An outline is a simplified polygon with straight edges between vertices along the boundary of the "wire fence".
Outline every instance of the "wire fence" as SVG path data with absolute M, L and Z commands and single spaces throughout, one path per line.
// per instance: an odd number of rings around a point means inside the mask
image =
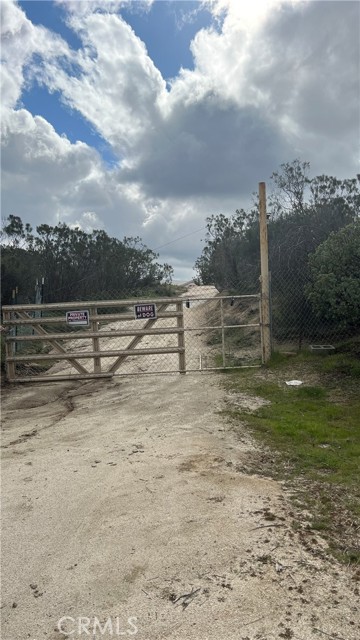
M 294 351 L 309 350 L 315 353 L 327 353 L 334 352 L 338 344 L 359 332 L 359 327 L 346 325 L 338 321 L 330 314 L 326 315 L 317 311 L 312 304 L 309 295 L 311 288 L 312 282 L 309 274 L 288 272 L 281 273 L 277 272 L 271 276 L 271 311 L 272 349 L 276 351 Z
M 143 329 L 147 322 L 134 319 L 134 305 L 115 304 L 119 299 L 118 291 L 106 291 L 103 295 L 112 304 L 95 306 L 95 300 L 86 302 L 91 317 L 89 327 L 68 326 L 65 313 L 49 309 L 49 305 L 39 305 L 27 313 L 27 317 L 19 316 L 16 310 L 22 305 L 21 295 L 16 297 L 10 312 L 10 320 L 18 319 L 7 327 L 7 358 L 20 358 L 24 355 L 28 360 L 14 361 L 14 378 L 92 375 L 97 357 L 84 357 L 84 353 L 110 352 L 107 356 L 101 355 L 100 374 L 131 375 L 179 371 L 179 319 L 176 315 L 176 298 L 162 309 L 155 325 L 133 345 L 133 332 Z M 181 295 L 183 319 L 186 371 L 202 371 L 259 365 L 264 359 L 264 336 L 259 315 L 259 295 L 221 296 L 215 287 L 192 286 L 188 284 Z M 356 328 L 341 325 L 316 313 L 309 299 L 311 280 L 309 274 L 275 270 L 271 278 L 271 351 L 290 352 L 305 350 L 318 354 L 334 353 L 340 344 L 356 333 Z M 79 363 L 78 368 L 61 353 L 61 349 L 74 352 Z M 127 351 L 115 373 L 111 368 L 119 355 L 118 351 Z M 98 338 L 90 337 L 85 333 L 95 329 L 99 332 Z M 139 302 L 149 300 L 157 304 L 157 297 L 139 298 Z M 35 292 L 34 300 L 39 303 L 40 285 Z M 83 301 L 74 301 L 69 305 L 76 311 L 77 303 L 83 305 Z M 50 342 L 41 331 L 55 336 Z M 148 349 L 159 350 L 153 354 L 147 353 Z M 137 353 L 130 353 L 135 348 Z
M 39 380 L 97 377 L 159 373 L 201 371 L 261 365 L 259 302 L 258 294 L 240 297 L 220 296 L 214 287 L 199 287 L 193 286 L 180 298 L 116 300 L 64 303 L 57 305 L 18 305 L 4 308 L 6 318 L 5 325 L 11 328 L 6 341 L 8 369 L 8 379 L 24 381 L 35 377 Z M 70 324 L 67 314 L 71 314 Z
M 98 343 L 94 344 L 94 338 L 80 337 L 83 327 L 69 327 L 64 315 L 44 307 L 44 282 L 37 282 L 33 302 L 38 305 L 31 310 L 25 322 L 15 322 L 7 327 L 7 357 L 29 356 L 29 361 L 15 361 L 16 377 L 91 374 L 94 358 L 80 358 L 82 352 L 129 350 L 131 343 L 131 331 L 141 329 L 141 323 L 133 318 L 133 306 L 115 304 L 120 298 L 124 299 L 123 291 L 108 290 L 102 292 L 101 299 L 110 301 L 112 305 L 101 304 L 94 310 L 95 301 L 86 300 L 90 313 L 96 318 L 86 331 L 96 328 L 99 332 Z M 183 288 L 175 287 L 167 289 L 176 299 L 180 296 L 183 301 L 184 343 L 187 371 L 200 371 L 257 365 L 264 361 L 264 340 L 268 337 L 260 329 L 262 320 L 259 316 L 259 294 L 252 295 L 239 281 L 238 293 L 235 297 L 220 295 L 215 286 L 201 287 L 187 283 Z M 341 324 L 331 313 L 320 313 L 312 303 L 311 296 L 312 279 L 308 270 L 282 267 L 276 263 L 276 253 L 270 251 L 270 268 L 271 350 L 285 352 L 310 351 L 317 354 L 333 353 L 340 345 L 359 331 L 359 327 Z M 179 371 L 178 353 L 170 350 L 178 348 L 178 318 L 169 316 L 170 312 L 176 310 L 176 302 L 167 305 L 165 317 L 159 317 L 153 332 L 143 336 L 136 349 L 159 349 L 157 354 L 128 354 L 116 375 Z M 78 353 L 81 372 L 64 357 L 55 358 L 59 352 L 49 340 L 44 340 L 35 329 L 31 318 L 47 333 L 55 334 L 59 344 Z M 21 320 L 15 310 L 28 301 L 22 298 L 21 293 L 15 290 L 9 318 Z M 101 373 L 107 373 L 116 357 L 110 355 L 102 360 Z M 158 296 L 139 293 L 135 301 L 149 300 L 156 303 Z M 70 303 L 73 309 L 85 300 L 74 300 Z M 123 319 L 126 314 L 132 319 Z M 128 332 L 123 335 L 116 335 L 120 332 Z

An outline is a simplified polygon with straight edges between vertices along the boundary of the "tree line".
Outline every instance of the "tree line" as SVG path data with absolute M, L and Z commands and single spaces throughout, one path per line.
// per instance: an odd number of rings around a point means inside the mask
M 34 303 L 34 290 L 36 281 L 45 280 L 45 298 L 42 302 L 62 302 L 76 300 L 88 300 L 121 298 L 145 295 L 169 295 L 173 271 L 170 265 L 157 263 L 158 254 L 143 244 L 140 238 L 126 237 L 121 240 L 109 236 L 104 230 L 97 230 L 87 233 L 79 228 L 72 228 L 63 223 L 53 226 L 42 224 L 36 227 L 36 234 L 28 223 L 24 224 L 20 217 L 10 214 L 3 227 L 1 241 L 1 263 L 2 267 L 1 280 L 1 304 L 11 304 L 13 300 L 13 292 L 18 290 L 18 302 Z
M 281 165 L 280 170 L 272 173 L 268 199 L 268 228 L 273 317 L 273 328 L 276 337 L 285 339 L 296 334 L 300 341 L 306 336 L 315 338 L 325 327 L 330 334 L 360 330 L 360 184 L 358 178 L 341 180 L 331 176 L 321 175 L 309 178 L 310 164 L 296 160 Z M 259 244 L 258 201 L 254 193 L 254 202 L 250 210 L 239 209 L 232 215 L 217 214 L 207 218 L 207 235 L 202 253 L 195 263 L 198 283 L 215 285 L 218 289 L 240 294 L 251 294 L 259 290 L 260 263 Z

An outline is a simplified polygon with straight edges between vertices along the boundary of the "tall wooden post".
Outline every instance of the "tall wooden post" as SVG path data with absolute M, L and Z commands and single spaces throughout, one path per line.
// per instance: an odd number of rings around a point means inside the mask
M 260 276 L 261 290 L 261 335 L 262 357 L 262 361 L 265 365 L 269 360 L 271 356 L 271 340 L 270 317 L 270 291 L 269 270 L 268 247 L 267 217 L 266 206 L 266 186 L 265 182 L 259 182 L 259 212 L 260 236 L 261 278 Z

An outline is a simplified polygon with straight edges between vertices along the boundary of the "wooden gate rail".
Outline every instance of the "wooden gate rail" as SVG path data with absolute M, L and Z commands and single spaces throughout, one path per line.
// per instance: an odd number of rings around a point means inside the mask
M 65 333 L 51 334 L 51 339 L 58 340 L 72 340 L 97 337 L 100 338 L 125 337 L 129 336 L 138 335 L 144 336 L 149 335 L 177 334 L 185 331 L 184 329 L 172 328 L 154 328 L 156 329 L 141 330 L 131 329 L 127 330 L 95 331 L 83 332 L 79 331 L 72 333 Z M 35 336 L 8 336 L 7 339 L 10 342 L 23 342 L 44 341 L 44 337 L 40 335 Z M 243 325 L 245 326 L 251 326 L 253 325 Z M 235 325 L 238 326 L 244 326 L 242 325 Z
M 228 314 L 226 302 L 233 306 L 234 300 L 249 299 L 260 301 L 259 294 L 232 296 L 196 297 L 189 292 L 189 297 L 150 299 L 115 300 L 20 305 L 3 306 L 3 325 L 15 330 L 5 336 L 7 379 L 11 382 L 83 380 L 94 378 L 110 378 L 114 375 L 139 375 L 145 373 L 162 373 L 210 370 L 259 366 L 245 363 L 232 361 L 225 350 L 227 335 L 225 331 L 250 328 L 263 330 L 261 314 L 258 322 L 253 316 L 242 315 L 242 306 L 239 312 L 240 316 Z M 210 353 L 207 340 L 209 331 L 220 332 L 221 348 L 215 346 L 216 356 L 222 355 L 221 364 L 218 359 L 202 368 L 203 351 Z M 134 305 L 148 305 L 156 303 L 156 318 L 146 318 L 136 319 Z M 86 310 L 86 326 L 67 323 L 66 311 L 77 311 Z M 160 344 L 167 346 L 147 347 L 146 336 L 175 336 Z M 130 357 L 155 355 L 145 361 L 145 370 L 140 360 L 139 366 L 122 366 Z M 174 358 L 162 358 L 166 364 L 161 371 L 156 366 L 157 356 L 175 354 Z M 216 303 L 217 312 L 206 315 L 204 306 L 207 302 Z M 50 349 L 37 348 L 40 342 L 48 343 Z M 191 355 L 191 346 L 195 345 L 195 357 Z M 16 335 L 15 328 L 22 328 L 18 332 L 28 335 Z M 198 354 L 200 358 L 200 369 L 195 359 Z M 60 363 L 56 368 L 51 365 L 56 362 Z M 185 306 L 190 308 L 184 316 Z M 71 367 L 62 364 L 67 361 Z M 220 311 L 219 322 L 216 316 Z M 190 358 L 184 359 L 187 352 Z
M 179 302 L 183 302 L 185 298 L 168 298 L 145 299 L 137 298 L 133 299 L 90 301 L 79 301 L 58 303 L 36 304 L 14 305 L 3 305 L 3 312 L 28 311 L 44 311 L 63 310 L 68 311 L 76 309 L 78 310 L 87 309 L 91 307 L 102 308 L 115 308 L 123 306 L 132 306 L 140 304 L 144 304 L 155 303 L 160 305 L 164 303 L 171 304 L 175 304 Z M 107 317 L 105 314 L 99 317 Z M 130 318 L 134 319 L 133 314 Z
M 5 307 L 3 307 L 4 315 L 3 325 L 23 325 L 46 324 L 44 325 L 53 324 L 60 324 L 65 322 L 65 316 L 47 317 L 20 320 L 14 319 L 10 320 L 5 318 Z M 111 322 L 119 320 L 134 320 L 134 314 L 97 314 L 91 318 L 98 322 Z M 164 311 L 157 314 L 157 319 L 177 317 L 183 314 L 175 311 Z M 11 308 L 11 313 L 17 313 L 17 309 Z M 37 310 L 43 310 L 39 306 Z M 88 304 L 87 309 L 90 308 Z M 81 310 L 78 306 L 77 309 Z M 74 308 L 77 305 L 73 305 Z M 31 310 L 35 310 L 33 307 Z
M 42 381 L 112 377 L 127 358 L 137 356 L 176 353 L 179 357 L 179 372 L 185 373 L 185 357 L 183 311 L 183 298 L 163 298 L 154 300 L 131 299 L 133 300 L 73 302 L 56 304 L 3 306 L 3 324 L 10 327 L 25 326 L 31 327 L 35 335 L 16 336 L 6 336 L 6 349 L 7 378 L 10 382 L 35 380 Z M 117 321 L 135 321 L 134 313 L 99 313 L 99 309 L 105 308 L 110 310 L 135 305 L 145 305 L 151 302 L 158 305 L 156 318 L 145 319 L 145 324 L 138 328 L 107 330 L 102 330 L 99 325 Z M 37 363 L 41 361 L 64 361 L 65 359 L 77 370 L 78 374 L 20 377 L 16 375 L 15 363 Z M 72 310 L 89 310 L 89 330 L 72 330 L 67 327 L 63 333 L 50 333 L 51 325 L 65 324 L 67 316 L 45 317 L 44 312 L 74 311 Z M 169 335 L 178 334 L 178 345 L 171 347 L 145 348 L 136 348 L 146 335 Z M 27 343 L 45 341 L 53 347 L 54 353 L 30 354 L 14 354 L 13 348 L 15 343 Z M 101 338 L 132 337 L 126 348 L 102 350 L 100 346 Z M 73 348 L 70 352 L 62 345 L 65 340 L 89 339 L 93 350 L 80 352 Z M 175 318 L 177 322 L 177 327 L 154 327 L 158 319 Z M 102 358 L 116 358 L 107 371 L 101 371 Z M 86 369 L 79 360 L 94 359 L 93 372 Z M 41 313 L 42 317 L 31 317 L 30 312 Z M 177 310 L 167 310 L 168 305 L 175 305 Z
M 87 359 L 103 357 L 122 357 L 137 356 L 153 354 L 160 354 L 179 353 L 184 351 L 184 348 L 174 347 L 158 347 L 160 348 L 142 349 L 121 349 L 105 351 L 101 351 L 61 353 L 48 354 L 11 356 L 7 358 L 8 362 L 32 362 L 48 360 L 70 360 L 70 358 Z M 88 375 L 89 373 L 85 368 L 84 370 Z M 108 374 L 113 372 L 109 369 Z

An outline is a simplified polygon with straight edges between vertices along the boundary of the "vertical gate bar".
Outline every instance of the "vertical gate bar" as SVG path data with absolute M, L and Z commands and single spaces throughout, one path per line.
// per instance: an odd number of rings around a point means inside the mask
M 16 289 L 12 289 L 12 305 L 16 306 L 17 298 L 17 286 Z M 15 337 L 18 335 L 18 329 L 17 325 L 13 325 L 15 326 L 11 329 L 11 335 Z M 15 341 L 13 342 L 12 343 L 12 349 L 13 355 L 16 355 L 17 349 L 17 342 Z M 15 319 L 15 315 L 13 312 L 9 315 L 11 319 Z
M 5 337 L 5 347 L 6 369 L 6 376 L 8 381 L 14 381 L 16 376 L 15 369 L 15 362 L 8 362 L 8 358 L 12 357 L 13 353 L 13 343 L 11 342 Z M 11 313 L 8 311 L 3 311 L 4 318 L 7 322 L 11 321 Z
M 178 333 L 178 347 L 183 349 L 179 354 L 179 370 L 180 374 L 186 374 L 186 369 L 185 346 L 184 323 L 183 302 L 177 302 L 176 305 L 176 311 L 182 315 L 177 316 L 177 328 L 183 330 Z
M 92 319 L 97 315 L 97 307 L 91 307 L 90 310 L 91 329 L 93 333 L 94 332 L 98 333 L 98 321 Z M 101 356 L 94 356 L 94 373 L 101 373 Z M 100 342 L 99 337 L 93 337 L 92 341 L 93 343 L 93 351 L 98 352 L 100 351 Z
M 224 321 L 223 304 L 223 300 L 221 297 L 220 302 L 220 313 L 221 321 L 222 341 L 222 354 L 223 366 L 225 369 L 226 364 L 225 345 L 225 332 Z
M 268 242 L 267 217 L 266 208 L 266 186 L 265 182 L 259 182 L 259 212 L 260 234 L 260 248 L 261 270 L 261 322 L 262 344 L 262 358 L 263 364 L 267 363 L 271 356 L 271 340 L 270 317 L 270 298 L 269 275 Z

